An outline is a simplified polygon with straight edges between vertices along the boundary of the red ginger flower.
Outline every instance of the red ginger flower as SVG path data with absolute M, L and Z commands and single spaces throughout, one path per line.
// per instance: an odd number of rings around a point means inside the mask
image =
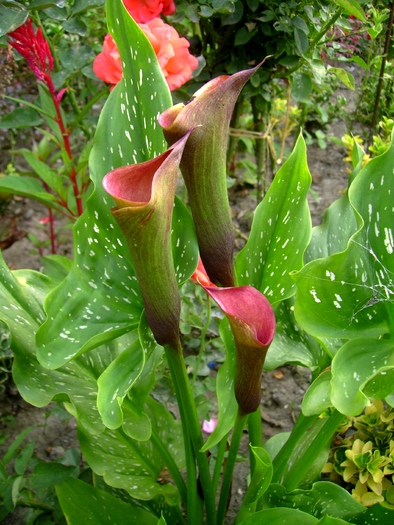
M 180 87 L 190 79 L 193 71 L 198 67 L 198 59 L 189 53 L 189 43 L 185 38 L 181 37 L 173 27 L 164 23 L 160 18 L 156 18 L 146 24 L 139 24 L 153 47 L 166 80 L 171 91 Z M 109 33 L 105 38 L 102 52 L 96 58 L 93 64 L 93 70 L 98 77 L 108 83 L 113 84 L 117 84 L 122 76 L 122 62 L 116 44 Z
M 38 79 L 46 84 L 53 94 L 55 91 L 51 77 L 54 66 L 54 59 L 47 40 L 43 36 L 41 28 L 38 28 L 35 35 L 31 20 L 29 19 L 26 23 L 8 35 L 10 39 L 9 43 L 20 55 L 26 59 L 30 68 Z
M 137 23 L 146 23 L 159 16 L 161 13 L 166 16 L 173 14 L 176 8 L 173 0 L 123 0 L 124 5 L 130 14 Z

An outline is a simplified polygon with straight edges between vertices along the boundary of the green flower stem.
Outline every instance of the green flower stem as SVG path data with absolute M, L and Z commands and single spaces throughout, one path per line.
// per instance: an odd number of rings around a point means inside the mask
M 167 359 L 175 387 L 179 407 L 184 426 L 185 440 L 189 437 L 192 443 L 195 458 L 197 462 L 199 474 L 199 480 L 201 484 L 206 510 L 206 525 L 214 525 L 216 522 L 216 510 L 215 501 L 210 474 L 208 460 L 206 454 L 200 451 L 203 445 L 203 440 L 199 421 L 189 380 L 183 358 L 180 342 L 178 340 L 178 348 L 173 348 L 168 345 L 165 347 Z M 190 497 L 197 497 L 197 491 L 188 486 L 188 508 L 190 514 L 191 510 Z M 197 501 L 194 503 L 195 513 L 188 515 L 189 520 L 193 520 L 193 516 L 198 515 Z M 186 451 L 187 455 L 191 456 L 191 451 Z M 190 463 L 190 458 L 186 457 L 188 464 Z
M 334 433 L 342 422 L 345 416 L 336 410 L 335 410 L 321 429 L 308 448 L 306 452 L 292 467 L 287 477 L 285 484 L 287 490 L 290 491 L 295 490 L 305 476 L 320 453 L 330 441 Z
M 231 486 L 234 468 L 236 461 L 239 447 L 248 415 L 245 415 L 238 411 L 237 417 L 233 431 L 226 465 L 223 478 L 217 514 L 217 525 L 222 525 L 224 520 L 227 507 L 227 504 Z
M 258 447 L 263 447 L 263 432 L 262 427 L 261 408 L 259 407 L 256 411 L 250 414 L 248 419 L 249 441 L 251 446 Z M 256 460 L 250 447 L 250 463 L 251 475 L 253 475 Z
M 301 412 L 296 423 L 288 439 L 280 451 L 274 459 L 273 464 L 274 472 L 272 480 L 272 483 L 282 483 L 282 477 L 289 460 L 297 444 L 310 426 L 317 418 L 316 416 L 305 417 Z
M 181 416 L 181 421 L 184 440 L 186 466 L 187 488 L 187 493 L 186 500 L 184 500 L 187 510 L 187 514 L 191 523 L 202 523 L 196 520 L 197 510 L 199 506 L 197 484 L 197 473 L 195 459 L 186 419 L 183 416 L 185 409 L 180 389 L 178 384 L 177 377 L 172 366 L 173 360 L 171 359 L 173 351 L 171 347 L 165 348 L 167 360 L 170 370 Z
M 218 444 L 217 456 L 212 481 L 213 493 L 216 494 L 217 492 L 219 480 L 222 469 L 224 457 L 226 450 L 228 437 L 227 433 Z
M 185 482 L 172 456 L 164 445 L 157 433 L 152 429 L 151 439 L 155 447 L 160 453 L 165 462 L 168 469 L 180 494 L 182 500 L 186 507 L 187 503 L 187 490 Z
M 198 356 L 192 380 L 192 387 L 193 389 L 198 373 L 199 367 L 200 367 L 205 348 L 206 344 L 206 337 L 210 322 L 211 316 L 211 308 L 210 297 L 207 293 L 207 318 L 201 334 L 201 339 L 200 337 L 201 342 Z

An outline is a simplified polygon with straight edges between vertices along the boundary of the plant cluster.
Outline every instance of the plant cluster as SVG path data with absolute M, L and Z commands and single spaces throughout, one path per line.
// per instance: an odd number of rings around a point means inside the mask
M 383 400 L 393 407 L 394 347 L 393 340 L 394 246 L 392 219 L 394 144 L 363 166 L 363 149 L 354 142 L 348 190 L 328 209 L 322 225 L 312 229 L 308 198 L 311 181 L 303 136 L 299 136 L 289 157 L 281 166 L 261 203 L 257 206 L 246 245 L 235 257 L 233 228 L 227 190 L 227 139 L 233 112 L 243 88 L 254 103 L 262 94 L 261 79 L 266 69 L 261 56 L 251 68 L 216 76 L 197 90 L 189 100 L 174 105 L 158 57 L 140 25 L 134 21 L 121 0 L 107 2 L 108 27 L 122 60 L 122 77 L 111 92 L 101 112 L 89 158 L 92 189 L 74 226 L 74 261 L 58 256 L 40 272 L 29 270 L 11 271 L 0 258 L 0 316 L 10 330 L 14 380 L 23 398 L 37 407 L 59 400 L 76 420 L 81 451 L 92 472 L 92 480 L 79 479 L 75 470 L 64 471 L 56 486 L 56 496 L 69 525 L 99 521 L 103 524 L 224 525 L 241 439 L 247 428 L 250 475 L 244 498 L 235 512 L 235 525 L 256 525 L 264 522 L 297 525 L 368 525 L 373 522 L 391 525 L 394 514 L 389 498 L 367 508 L 342 487 L 321 478 L 332 437 L 346 416 L 358 416 L 373 400 Z M 213 300 L 222 314 L 216 324 L 226 357 L 216 376 L 217 424 L 206 441 L 202 432 L 199 391 L 189 369 L 186 365 L 182 332 L 182 302 L 199 317 L 206 306 L 205 324 L 201 323 L 201 362 L 211 324 L 208 303 Z M 313 380 L 303 400 L 302 409 L 292 432 L 279 434 L 264 444 L 260 409 L 262 368 L 272 369 L 290 363 L 310 368 Z M 294 4 L 270 4 L 283 37 L 278 53 L 296 53 L 297 68 L 310 63 L 308 34 Z M 356 440 L 347 456 L 349 480 L 357 474 L 350 462 L 364 455 L 368 461 L 358 480 L 378 484 L 381 471 L 389 464 L 368 445 Z M 358 1 L 350 0 L 333 13 L 324 3 L 320 10 L 325 21 L 313 35 L 310 53 L 346 8 L 364 20 Z M 224 28 L 222 16 L 236 14 L 241 2 L 214 1 L 195 4 L 200 16 L 213 8 L 209 22 Z M 23 459 L 19 474 L 6 483 L 1 510 L 4 516 L 13 510 L 26 463 Z M 237 27 L 238 19 L 233 25 L 246 45 L 258 34 L 261 25 Z M 177 406 L 175 418 L 162 395 L 164 382 Z M 180 169 L 188 196 L 175 194 Z M 190 298 L 190 286 L 200 287 L 201 306 Z M 193 5 L 186 2 L 179 15 L 193 17 Z M 53 110 L 57 107 L 48 85 L 45 92 Z M 259 12 L 257 2 L 246 2 L 251 14 Z M 264 111 L 252 102 L 253 119 Z M 298 80 L 302 86 L 308 74 L 300 69 Z M 52 117 L 47 124 L 59 126 L 60 121 Z M 29 24 L 18 31 L 31 31 Z M 34 42 L 42 37 L 34 31 Z
M 392 478 L 394 471 L 394 411 L 392 407 L 385 407 L 381 401 L 374 401 L 360 416 L 349 418 L 347 423 L 339 431 L 334 439 L 330 454 L 329 460 L 323 472 L 330 472 L 330 480 L 353 486 L 352 491 L 353 497 L 365 505 L 370 506 L 380 502 L 394 503 L 394 492 Z

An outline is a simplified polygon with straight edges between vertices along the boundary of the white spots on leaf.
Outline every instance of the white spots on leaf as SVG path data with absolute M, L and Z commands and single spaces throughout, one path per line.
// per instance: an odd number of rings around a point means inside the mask
M 388 254 L 392 254 L 394 249 L 394 241 L 392 231 L 392 229 L 390 228 L 385 227 L 384 230 L 385 235 L 384 244 L 388 253 Z

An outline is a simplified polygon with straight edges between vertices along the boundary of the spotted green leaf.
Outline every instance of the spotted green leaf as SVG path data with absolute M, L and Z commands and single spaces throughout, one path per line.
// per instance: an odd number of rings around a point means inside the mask
M 74 227 L 75 250 L 73 267 L 65 280 L 46 300 L 45 307 L 48 317 L 38 333 L 37 338 L 39 360 L 46 368 L 57 368 L 79 355 L 136 328 L 142 313 L 142 301 L 128 250 L 122 233 L 110 213 L 111 199 L 100 186 L 103 176 L 112 169 L 128 163 L 141 162 L 161 153 L 165 148 L 162 132 L 156 121 L 159 114 L 171 104 L 170 95 L 152 47 L 144 34 L 127 13 L 120 0 L 108 3 L 108 22 L 122 56 L 124 77 L 112 92 L 101 114 L 90 159 L 91 176 L 95 185 L 94 191 L 87 203 L 87 209 Z M 195 252 L 196 246 L 190 233 L 192 229 L 182 206 L 178 203 L 174 218 L 175 249 L 179 280 L 185 280 L 194 269 L 191 254 Z M 185 218 L 184 224 L 180 225 L 180 218 Z
M 376 399 L 383 399 L 394 391 L 394 345 L 392 341 L 363 338 L 350 340 L 336 354 L 332 363 L 331 400 L 333 404 L 340 412 L 349 416 L 359 415 L 365 407 L 370 404 L 369 397 Z
M 168 504 L 173 505 L 179 503 L 179 493 L 172 483 L 160 484 L 157 480 L 162 469 L 166 466 L 166 462 L 152 440 L 136 441 L 127 436 L 121 429 L 113 430 L 106 429 L 100 436 L 92 435 L 79 426 L 78 435 L 82 452 L 88 463 L 96 474 L 102 476 L 108 485 L 126 490 L 134 499 L 149 500 L 160 495 L 164 496 Z M 145 409 L 152 422 L 153 430 L 173 457 L 179 469 L 184 468 L 183 442 L 180 421 L 176 421 L 170 413 L 159 403 L 149 397 Z
M 275 336 L 268 350 L 264 366 L 264 370 L 273 370 L 286 364 L 293 364 L 307 367 L 311 370 L 321 369 L 329 364 L 327 355 L 317 340 L 304 331 L 296 322 L 294 318 L 294 298 L 292 297 L 278 305 L 275 311 L 276 321 L 277 319 Z
M 303 255 L 310 238 L 311 224 L 309 209 L 307 199 L 311 178 L 306 161 L 306 147 L 303 138 L 299 137 L 291 155 L 276 175 L 264 199 L 256 209 L 249 239 L 242 251 L 238 255 L 236 263 L 237 281 L 238 285 L 250 284 L 262 292 L 273 305 L 293 295 L 295 291 L 295 286 L 290 276 L 290 272 L 301 268 L 303 263 Z
M 302 411 L 305 416 L 319 415 L 323 413 L 328 407 L 332 406 L 330 398 L 331 396 L 331 370 L 326 370 L 320 374 L 310 386 L 304 396 L 302 403 Z
M 59 501 L 61 507 L 69 525 L 79 525 L 82 523 L 88 523 L 92 525 L 112 525 L 115 523 L 118 525 L 157 525 L 157 517 L 143 509 L 131 505 L 107 493 L 78 479 L 70 478 L 56 487 L 56 491 Z
M 295 310 L 297 320 L 302 327 L 315 336 L 337 337 L 341 338 L 358 337 L 362 334 L 367 337 L 379 336 L 391 330 L 390 323 L 392 305 L 394 260 L 394 244 L 392 228 L 393 218 L 392 195 L 394 191 L 394 180 L 392 176 L 394 165 L 394 147 L 393 142 L 388 151 L 382 155 L 371 160 L 355 177 L 349 188 L 349 201 L 355 211 L 358 229 L 350 239 L 345 250 L 311 262 L 293 275 L 298 288 Z
M 297 509 L 281 508 L 276 509 L 268 509 L 257 512 L 240 523 L 240 525 L 260 525 L 263 523 L 268 523 L 271 525 L 314 525 L 318 524 L 319 520 L 309 514 L 308 514 Z
M 347 520 L 352 518 L 364 512 L 366 508 L 354 499 L 348 491 L 336 484 L 329 482 L 323 482 L 319 481 L 313 484 L 312 488 L 307 490 L 299 489 L 289 492 L 287 492 L 284 486 L 277 484 L 272 484 L 264 496 L 265 504 L 270 507 L 287 507 L 292 508 L 295 506 L 301 511 L 313 514 L 317 518 L 321 518 L 326 514 L 336 518 Z

